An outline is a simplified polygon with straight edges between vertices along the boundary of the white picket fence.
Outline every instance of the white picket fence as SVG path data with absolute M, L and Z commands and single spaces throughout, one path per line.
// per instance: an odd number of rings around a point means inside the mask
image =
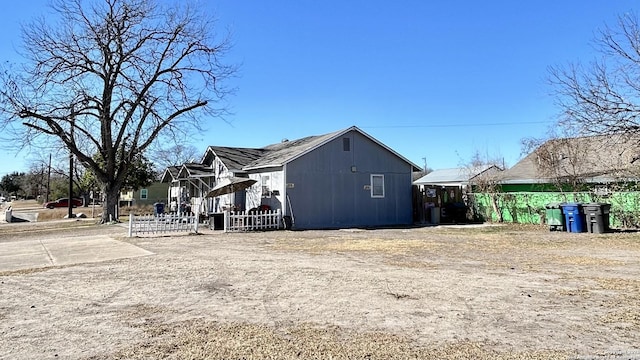
M 182 232 L 189 232 L 198 233 L 198 223 L 196 215 L 165 214 L 137 216 L 133 214 L 130 214 L 128 232 L 128 236 L 131 237 L 141 234 L 156 234 Z
M 282 228 L 282 218 L 281 209 L 276 210 L 244 212 L 246 211 L 234 212 L 225 212 L 224 221 L 224 232 L 245 231 L 268 230 L 276 230 Z

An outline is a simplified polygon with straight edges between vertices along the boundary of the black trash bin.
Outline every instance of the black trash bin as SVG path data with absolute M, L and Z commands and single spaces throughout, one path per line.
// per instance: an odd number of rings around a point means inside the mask
M 222 213 L 210 213 L 209 216 L 209 225 L 211 230 L 223 230 L 224 228 L 224 214 Z
M 593 233 L 604 233 L 609 231 L 610 223 L 609 217 L 610 211 L 610 204 L 598 203 L 590 203 L 586 204 L 583 204 L 586 226 L 588 232 Z
M 283 219 L 283 225 L 285 230 L 291 230 L 292 228 L 292 217 L 290 216 L 283 216 L 282 221 Z
M 460 202 L 450 203 L 444 205 L 443 212 L 441 218 L 441 222 L 446 223 L 463 224 L 468 222 L 466 214 L 468 209 L 465 204 Z

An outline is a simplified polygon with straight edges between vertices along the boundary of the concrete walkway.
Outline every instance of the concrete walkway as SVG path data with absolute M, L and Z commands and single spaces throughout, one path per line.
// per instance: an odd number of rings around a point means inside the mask
M 0 243 L 0 272 L 22 270 L 55 266 L 60 266 L 84 263 L 91 263 L 118 259 L 152 255 L 153 253 L 128 243 L 112 239 L 107 235 L 92 236 L 82 236 L 66 238 L 35 240 L 23 240 Z

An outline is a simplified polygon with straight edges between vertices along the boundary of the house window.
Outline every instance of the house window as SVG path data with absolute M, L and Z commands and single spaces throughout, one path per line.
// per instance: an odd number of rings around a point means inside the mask
M 343 139 L 343 151 L 350 151 L 350 138 L 346 138 L 348 137 L 344 138 Z
M 374 198 L 382 198 L 385 196 L 384 181 L 384 175 L 378 175 L 372 174 L 371 177 L 371 197 Z
M 146 200 L 148 197 L 148 189 L 141 189 L 140 192 L 140 199 L 142 200 Z
M 270 176 L 266 175 L 262 175 L 264 176 L 261 176 L 262 196 L 263 198 L 267 198 L 271 196 L 270 186 L 271 188 L 270 180 Z

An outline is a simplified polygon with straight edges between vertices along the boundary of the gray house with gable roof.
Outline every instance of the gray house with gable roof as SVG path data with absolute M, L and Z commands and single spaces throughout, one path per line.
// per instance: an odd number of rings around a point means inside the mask
M 295 229 L 314 229 L 405 225 L 412 223 L 412 175 L 419 167 L 355 126 L 336 132 L 273 144 L 260 149 L 209 146 L 201 162 L 210 172 L 210 188 L 229 176 L 253 178 L 257 182 L 248 189 L 206 201 L 206 212 L 219 212 L 223 205 L 230 205 L 238 211 L 267 206 L 272 209 L 280 209 L 285 216 L 291 217 Z
M 282 208 L 284 214 L 293 217 L 294 227 L 307 229 L 316 228 L 361 227 L 412 224 L 412 172 L 419 167 L 356 127 L 352 127 L 341 131 L 277 144 L 266 148 L 268 152 L 243 168 L 249 172 L 249 177 L 259 181 L 251 190 L 260 192 L 261 203 Z M 255 199 L 255 195 L 248 198 Z

